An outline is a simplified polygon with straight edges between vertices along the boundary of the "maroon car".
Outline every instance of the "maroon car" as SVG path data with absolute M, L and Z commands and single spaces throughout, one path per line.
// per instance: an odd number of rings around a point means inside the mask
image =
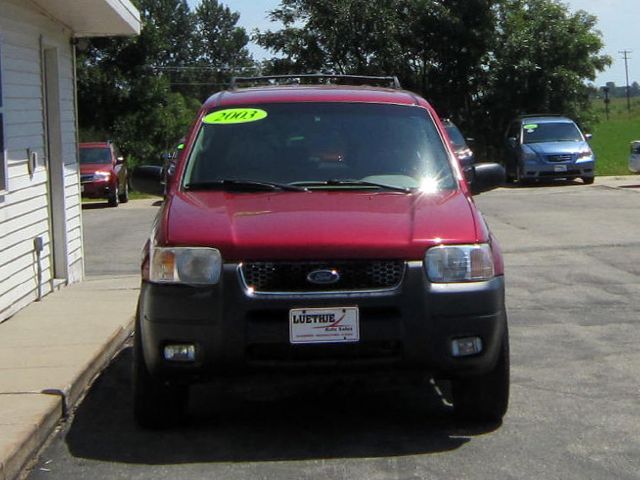
M 162 426 L 179 418 L 188 402 L 189 387 L 193 382 L 255 376 L 266 380 L 289 375 L 308 379 L 356 375 L 367 381 L 385 374 L 397 381 L 429 378 L 450 381 L 454 411 L 467 419 L 499 421 L 507 410 L 509 391 L 509 343 L 501 251 L 471 196 L 496 187 L 504 181 L 504 170 L 499 164 L 473 164 L 474 182 L 468 185 L 440 120 L 430 105 L 416 94 L 400 89 L 396 78 L 319 75 L 241 79 L 203 103 L 167 182 L 166 197 L 143 252 L 142 279 L 134 340 L 134 412 L 141 426 Z M 162 193 L 163 167 L 144 166 L 133 173 L 136 190 Z M 385 80 L 390 87 L 374 86 Z
M 107 199 L 110 206 L 117 207 L 120 202 L 124 203 L 128 202 L 128 172 L 123 158 L 117 155 L 115 148 L 111 142 L 93 142 L 89 143 L 80 143 L 79 150 L 81 177 L 81 191 L 82 197 L 98 199 Z

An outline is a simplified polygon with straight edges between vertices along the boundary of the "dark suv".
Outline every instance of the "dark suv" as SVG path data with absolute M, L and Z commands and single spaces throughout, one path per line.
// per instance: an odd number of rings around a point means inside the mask
M 503 260 L 498 246 L 470 195 L 496 187 L 505 179 L 500 164 L 476 164 L 471 193 L 438 116 L 424 99 L 400 89 L 396 79 L 383 77 L 296 76 L 236 79 L 229 90 L 217 93 L 203 103 L 168 182 L 166 198 L 143 253 L 141 288 L 134 340 L 134 408 L 137 421 L 144 426 L 159 426 L 176 420 L 185 409 L 190 383 L 223 377 L 282 373 L 371 375 L 375 372 L 393 372 L 398 379 L 417 373 L 451 380 L 454 410 L 470 419 L 499 420 L 507 410 L 509 386 L 509 347 L 504 296 Z M 163 167 L 139 167 L 132 176 L 138 190 L 162 192 Z M 390 88 L 353 84 L 382 82 L 390 81 Z M 294 80 L 305 84 L 280 84 Z M 239 88 L 246 82 L 255 86 Z

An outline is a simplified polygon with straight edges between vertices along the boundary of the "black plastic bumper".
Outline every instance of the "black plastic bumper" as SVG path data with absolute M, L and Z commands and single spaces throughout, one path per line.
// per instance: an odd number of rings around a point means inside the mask
M 288 371 L 338 370 L 342 371 L 403 369 L 425 371 L 444 378 L 485 373 L 494 366 L 506 327 L 503 276 L 484 282 L 461 284 L 432 284 L 428 282 L 421 262 L 408 262 L 403 281 L 397 289 L 387 292 L 339 294 L 257 294 L 249 292 L 240 281 L 237 264 L 225 264 L 219 284 L 209 287 L 194 287 L 178 285 L 162 285 L 143 282 L 140 297 L 140 321 L 137 334 L 141 335 L 146 365 L 155 376 L 188 381 L 267 370 Z M 289 340 L 289 310 L 293 308 L 338 307 L 358 305 L 360 321 L 360 341 L 355 343 L 292 345 Z M 187 343 L 196 345 L 196 361 L 191 363 L 176 363 L 165 360 L 162 355 L 164 346 L 173 343 Z M 452 357 L 451 342 L 455 338 L 476 336 L 482 338 L 483 352 L 469 357 Z

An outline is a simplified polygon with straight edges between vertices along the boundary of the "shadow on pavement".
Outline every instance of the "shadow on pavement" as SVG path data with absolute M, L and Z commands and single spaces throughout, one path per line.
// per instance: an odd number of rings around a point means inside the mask
M 106 202 L 100 202 L 82 203 L 82 209 L 85 210 L 101 209 L 106 208 L 111 208 L 108 202 L 104 201 Z
M 203 385 L 194 388 L 188 417 L 183 426 L 168 430 L 154 431 L 142 430 L 134 424 L 132 417 L 130 382 L 131 348 L 126 348 L 94 384 L 78 409 L 66 435 L 67 446 L 74 457 L 137 464 L 177 464 L 207 462 L 236 462 L 379 457 L 425 454 L 455 450 L 471 440 L 470 436 L 494 431 L 499 425 L 478 425 L 474 429 L 454 424 L 450 410 L 427 382 L 421 387 L 406 387 L 392 391 L 343 385 L 322 389 L 316 387 L 287 392 L 275 389 L 268 395 L 218 389 Z
M 555 187 L 578 186 L 584 186 L 584 182 L 580 180 L 576 179 L 548 179 L 544 180 L 536 180 L 523 183 L 506 183 L 502 188 L 513 189 L 523 189 L 541 187 Z

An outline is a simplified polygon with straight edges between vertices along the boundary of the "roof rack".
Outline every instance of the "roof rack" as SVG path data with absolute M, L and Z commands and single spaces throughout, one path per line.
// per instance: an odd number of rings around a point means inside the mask
M 238 88 L 240 84 L 252 84 L 248 86 L 265 85 L 270 85 L 274 86 L 281 85 L 320 84 L 335 85 L 335 84 L 358 85 L 368 85 L 385 84 L 395 89 L 401 89 L 400 82 L 396 76 L 372 76 L 350 75 L 328 74 L 293 74 L 289 75 L 278 75 L 247 77 L 233 77 L 230 84 L 230 89 L 234 90 Z

